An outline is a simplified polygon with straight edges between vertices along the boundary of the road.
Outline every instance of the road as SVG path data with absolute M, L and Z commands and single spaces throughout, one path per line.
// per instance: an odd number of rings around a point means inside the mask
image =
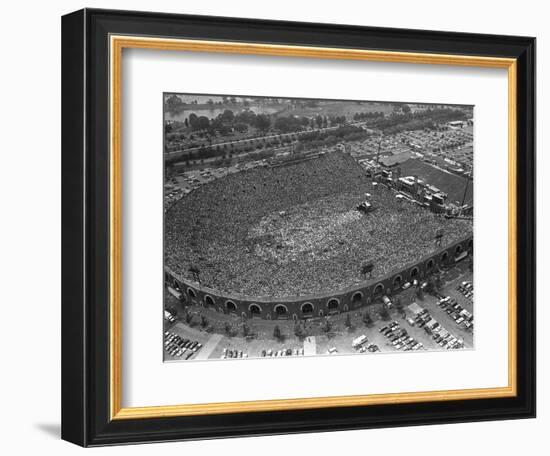
M 314 356 L 317 354 L 316 351 L 316 339 L 314 336 L 310 336 L 305 339 L 304 340 L 303 344 L 304 348 L 304 356 Z
M 181 149 L 165 153 L 165 155 L 169 156 L 177 154 L 188 153 L 198 151 L 203 148 L 208 148 L 229 145 L 233 144 L 237 144 L 249 141 L 260 141 L 296 135 L 302 135 L 308 133 L 316 132 L 320 132 L 332 130 L 339 128 L 342 125 L 338 125 L 334 126 L 318 129 L 304 131 L 294 132 L 288 133 L 276 134 L 254 138 L 248 138 L 234 141 L 230 141 L 221 143 L 217 143 L 209 145 L 202 145 L 197 147 Z M 350 123 L 351 126 L 355 123 Z

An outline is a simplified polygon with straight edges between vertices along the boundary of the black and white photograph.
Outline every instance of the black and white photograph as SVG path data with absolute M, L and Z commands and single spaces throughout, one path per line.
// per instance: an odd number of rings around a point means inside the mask
M 384 101 L 309 99 L 210 94 L 164 93 L 164 280 L 163 339 L 164 361 L 226 360 L 395 353 L 405 356 L 420 351 L 474 350 L 473 216 L 474 212 L 474 106 Z

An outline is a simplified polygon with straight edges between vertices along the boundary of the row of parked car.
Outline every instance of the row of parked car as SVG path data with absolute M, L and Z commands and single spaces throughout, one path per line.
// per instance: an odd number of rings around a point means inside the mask
M 352 348 L 360 353 L 370 352 L 372 353 L 380 351 L 380 349 L 377 345 L 373 343 L 369 343 L 369 341 L 366 335 L 362 335 L 352 340 Z
M 173 332 L 167 330 L 164 334 L 164 342 L 165 352 L 174 357 L 183 358 L 187 360 L 197 353 L 202 348 L 202 344 L 197 341 L 184 338 Z
M 459 291 L 462 295 L 468 299 L 473 300 L 473 296 L 474 292 L 473 283 L 469 281 L 464 281 L 459 285 L 457 287 L 457 291 Z
M 424 309 L 416 315 L 414 322 L 416 326 L 424 328 L 427 333 L 431 335 L 433 339 L 441 348 L 450 349 L 459 349 L 464 347 L 464 343 L 462 339 L 457 338 L 450 333 L 431 316 L 427 309 Z
M 220 358 L 223 359 L 231 359 L 244 358 L 248 358 L 248 354 L 244 352 L 241 350 L 224 348 L 222 354 Z
M 400 326 L 398 322 L 392 321 L 390 324 L 379 329 L 379 332 L 383 334 L 391 345 L 397 350 L 410 351 L 414 351 L 424 349 L 423 344 L 419 342 L 408 334 L 407 330 Z
M 167 310 L 164 310 L 164 319 L 170 323 L 175 323 L 176 321 L 176 316 L 171 312 Z
M 265 349 L 261 350 L 261 357 L 271 357 L 294 356 L 300 356 L 304 355 L 304 351 L 303 347 L 299 348 L 284 348 L 279 350 Z
M 474 322 L 473 324 L 474 317 L 472 313 L 465 309 L 453 298 L 447 296 L 440 299 L 438 305 L 454 320 L 456 324 L 465 329 L 473 330 Z

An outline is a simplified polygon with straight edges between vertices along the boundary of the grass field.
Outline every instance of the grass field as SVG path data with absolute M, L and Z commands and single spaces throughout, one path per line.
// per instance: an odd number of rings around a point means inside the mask
M 410 159 L 400 165 L 403 176 L 412 175 L 416 175 L 428 183 L 437 187 L 448 194 L 449 202 L 461 202 L 464 195 L 464 190 L 467 182 L 466 178 L 438 169 L 418 159 Z M 471 205 L 473 204 L 473 185 L 470 181 L 466 194 L 465 203 Z

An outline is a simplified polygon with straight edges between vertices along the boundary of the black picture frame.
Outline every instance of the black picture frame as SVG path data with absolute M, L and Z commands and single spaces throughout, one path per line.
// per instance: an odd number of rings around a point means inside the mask
M 85 9 L 64 16 L 62 20 L 62 438 L 81 446 L 94 446 L 130 443 L 356 429 L 526 418 L 535 416 L 535 132 L 535 38 L 489 35 L 213 17 L 89 9 Z M 109 281 L 109 37 L 113 34 L 164 37 L 392 51 L 517 58 L 517 219 L 522 221 L 517 226 L 517 396 L 508 398 L 459 400 L 246 413 L 117 420 L 110 420 Z

